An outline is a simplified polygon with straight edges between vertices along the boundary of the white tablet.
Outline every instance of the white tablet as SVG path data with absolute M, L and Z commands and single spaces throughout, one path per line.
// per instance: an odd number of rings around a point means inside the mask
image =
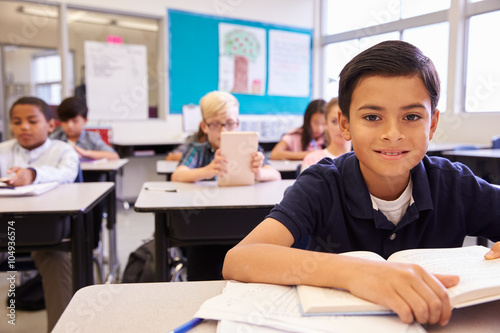
M 258 132 L 222 132 L 221 135 L 221 145 L 220 143 L 221 154 L 225 156 L 228 161 L 227 168 L 227 172 L 222 176 L 217 177 L 219 186 L 249 185 L 254 184 L 254 175 L 251 168 L 252 153 L 258 151 Z

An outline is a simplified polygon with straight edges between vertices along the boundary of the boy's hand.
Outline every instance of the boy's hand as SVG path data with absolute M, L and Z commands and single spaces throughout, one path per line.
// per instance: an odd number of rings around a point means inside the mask
M 6 183 L 12 186 L 22 186 L 32 184 L 36 177 L 36 173 L 34 169 L 23 168 L 17 167 L 13 167 L 8 170 L 7 169 L 7 174 L 15 174 L 11 178 L 6 181 Z
M 74 148 L 77 153 L 82 157 L 87 158 L 91 158 L 90 153 L 90 151 L 88 151 L 80 147 L 75 145 Z
M 488 260 L 496 259 L 500 258 L 500 242 L 496 242 L 493 246 L 491 250 L 487 253 L 485 254 L 484 258 Z
M 421 266 L 410 264 L 374 261 L 369 263 L 362 262 L 358 271 L 350 279 L 350 292 L 360 297 L 391 308 L 400 318 L 404 323 L 411 323 L 414 319 L 421 324 L 428 323 L 446 325 L 450 319 L 452 310 L 446 288 L 457 285 L 460 277 L 451 275 L 433 275 L 424 270 Z
M 227 172 L 226 163 L 227 165 L 227 160 L 221 153 L 220 149 L 217 149 L 215 153 L 214 158 L 208 165 L 204 167 L 206 174 L 205 179 L 210 179 L 216 176 L 219 176 Z
M 259 152 L 253 152 L 252 154 L 251 169 L 255 176 L 255 180 L 260 180 L 260 172 L 263 164 L 264 158 L 264 154 L 263 156 L 262 152 L 258 151 Z

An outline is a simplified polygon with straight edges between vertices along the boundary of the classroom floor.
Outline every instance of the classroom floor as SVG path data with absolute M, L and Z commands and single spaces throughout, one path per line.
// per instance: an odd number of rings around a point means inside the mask
M 133 207 L 127 210 L 124 209 L 121 203 L 117 203 L 117 246 L 121 272 L 120 273 L 120 278 L 127 263 L 129 254 L 142 244 L 142 241 L 153 236 L 154 228 L 154 218 L 153 214 L 147 213 L 138 213 L 133 210 Z M 5 305 L 8 288 L 7 273 L 0 271 L 0 332 L 7 333 L 45 333 L 47 324 L 46 315 L 46 310 L 32 312 L 22 311 L 16 311 L 16 326 L 8 325 L 7 309 Z M 19 280 L 19 274 L 16 280 Z
M 121 272 L 122 274 L 128 259 L 129 254 L 142 244 L 143 240 L 152 237 L 154 230 L 154 218 L 153 214 L 147 213 L 136 213 L 132 207 L 126 211 L 121 204 L 117 204 L 117 245 Z M 11 333 L 46 333 L 46 310 L 32 312 L 22 311 L 16 311 L 16 326 L 8 325 L 7 309 L 5 305 L 8 287 L 7 273 L 0 271 L 0 332 Z M 476 241 L 475 238 L 467 238 L 464 245 L 475 245 Z

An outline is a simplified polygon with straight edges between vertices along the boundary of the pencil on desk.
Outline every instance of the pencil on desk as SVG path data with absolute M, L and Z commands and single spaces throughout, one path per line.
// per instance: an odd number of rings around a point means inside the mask
M 153 191 L 168 192 L 179 192 L 179 190 L 177 189 L 168 189 L 153 187 L 145 187 L 145 190 Z

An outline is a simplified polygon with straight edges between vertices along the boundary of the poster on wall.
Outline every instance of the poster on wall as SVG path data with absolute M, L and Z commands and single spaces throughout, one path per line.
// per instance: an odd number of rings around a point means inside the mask
M 269 78 L 268 95 L 306 97 L 310 95 L 311 84 L 310 79 L 311 67 L 311 37 L 309 34 L 271 29 L 269 31 Z
M 145 45 L 113 44 L 91 41 L 85 41 L 85 68 L 87 101 L 90 120 L 137 120 L 149 118 L 148 105 L 148 94 L 147 50 Z
M 266 30 L 261 28 L 225 23 L 219 23 L 219 90 L 228 91 L 232 93 L 259 95 L 264 95 L 266 87 L 266 57 L 267 53 L 266 46 Z

